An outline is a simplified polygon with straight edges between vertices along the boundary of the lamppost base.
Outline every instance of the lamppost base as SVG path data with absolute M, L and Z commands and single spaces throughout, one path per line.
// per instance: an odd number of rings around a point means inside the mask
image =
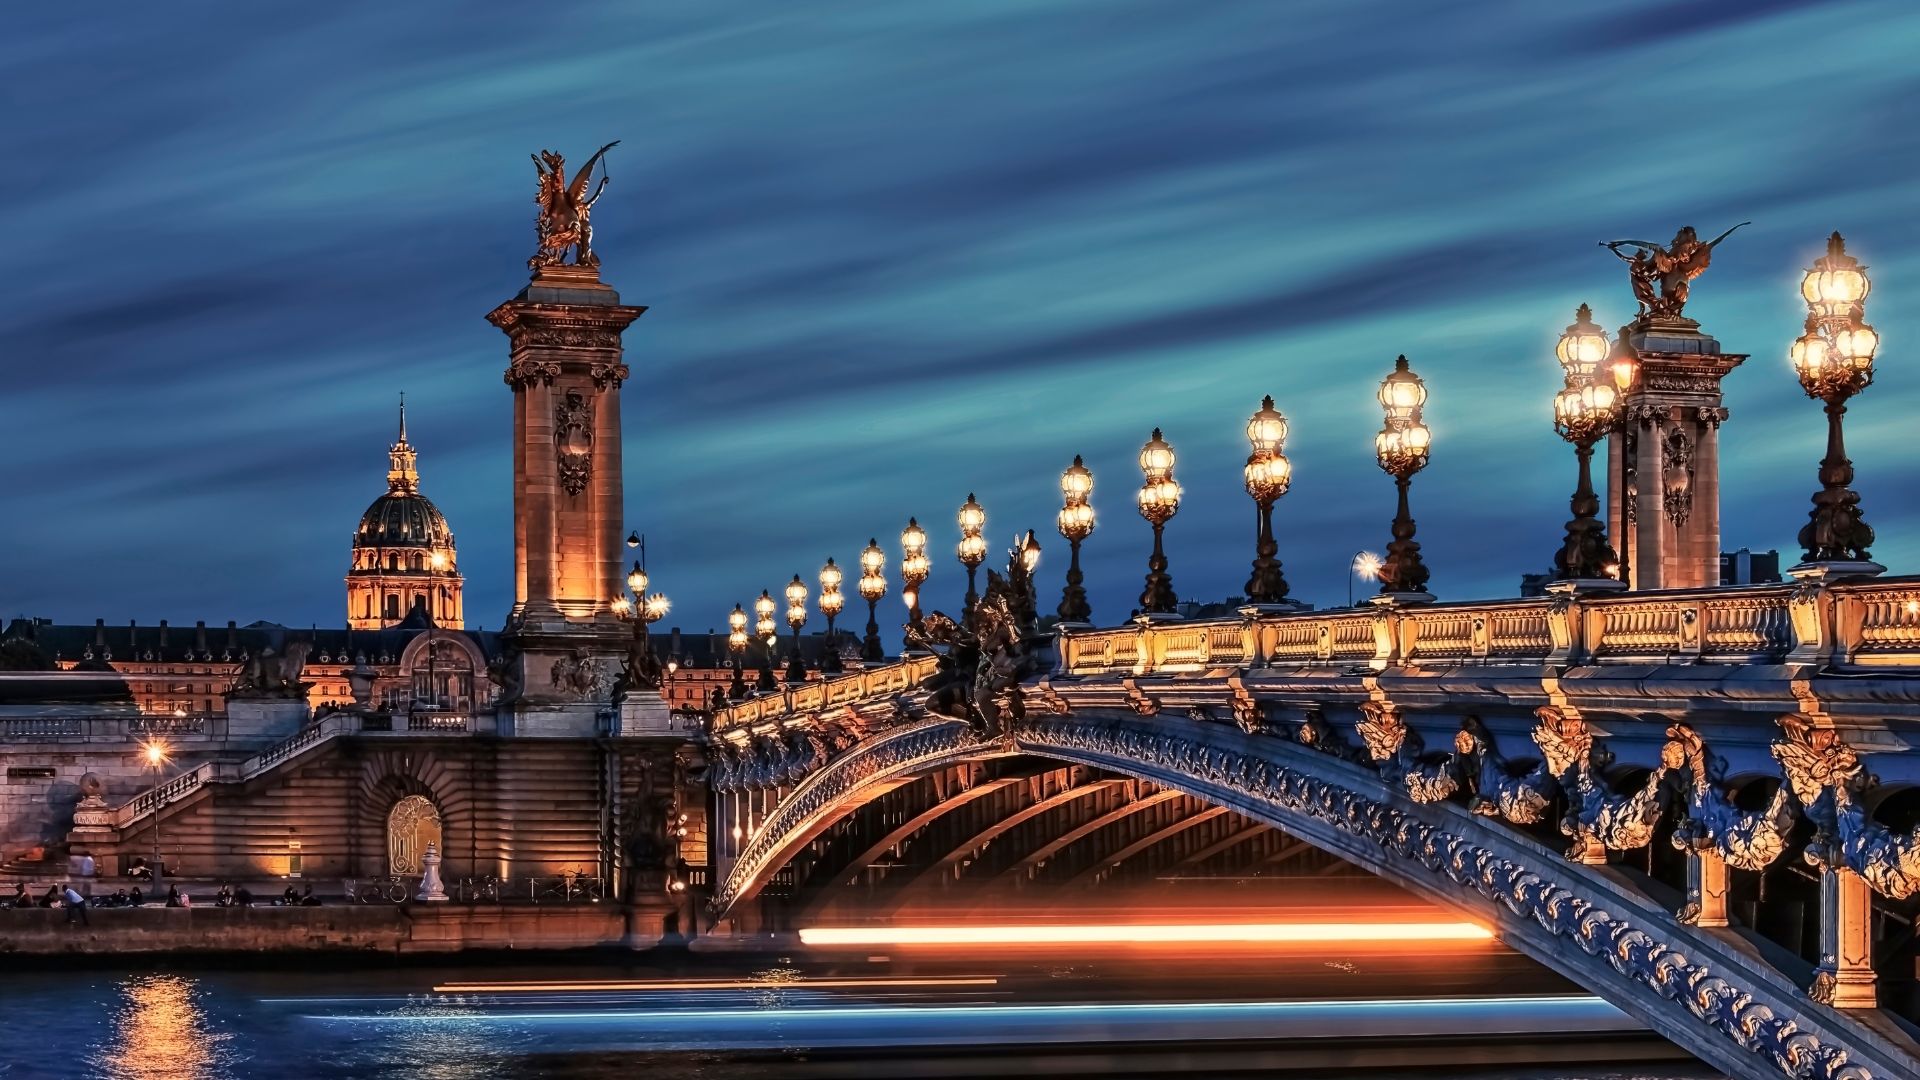
M 1365 600 L 1366 604 L 1385 607 L 1412 606 L 1436 602 L 1436 595 L 1423 591 L 1395 591 L 1380 593 Z
M 1133 616 L 1131 621 L 1141 626 L 1183 621 L 1186 617 L 1176 612 L 1142 612 Z
M 1574 596 L 1611 593 L 1625 591 L 1628 587 L 1627 583 L 1615 578 L 1570 578 L 1551 581 L 1543 587 L 1548 594 Z
M 1277 604 L 1244 604 L 1235 609 L 1250 619 L 1257 619 L 1269 615 L 1288 615 L 1307 610 L 1307 606 L 1297 600 L 1284 600 Z
M 1796 581 L 1815 584 L 1853 578 L 1872 578 L 1885 572 L 1886 567 L 1870 560 L 1831 560 L 1829 561 L 1803 562 L 1789 568 L 1785 573 Z

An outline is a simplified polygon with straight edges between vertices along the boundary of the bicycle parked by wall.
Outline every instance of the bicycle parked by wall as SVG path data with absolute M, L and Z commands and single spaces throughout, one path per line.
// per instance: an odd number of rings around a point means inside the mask
M 360 884 L 356 887 L 350 882 L 348 886 L 349 899 L 365 904 L 384 903 L 399 904 L 406 900 L 410 892 L 409 882 L 398 876 L 389 876 Z
M 604 896 L 604 884 L 600 878 L 586 874 L 576 868 L 566 871 L 558 877 L 529 878 L 529 898 L 533 903 L 554 902 L 564 903 L 599 902 Z
M 480 902 L 497 903 L 500 899 L 502 882 L 498 876 L 490 874 L 480 877 L 464 877 L 457 884 L 454 891 L 455 898 L 462 902 L 476 903 Z

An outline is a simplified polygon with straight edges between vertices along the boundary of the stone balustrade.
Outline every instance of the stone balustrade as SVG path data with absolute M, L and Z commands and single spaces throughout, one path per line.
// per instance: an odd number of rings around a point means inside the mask
M 937 669 L 938 657 L 930 656 L 908 657 L 898 662 L 810 682 L 746 699 L 715 715 L 714 730 L 745 727 L 818 711 L 849 703 L 909 692 Z
M 1411 667 L 1485 663 L 1534 665 L 1823 663 L 1868 668 L 1920 666 L 1920 579 L 1906 578 L 1823 586 L 1767 585 L 1698 590 L 1389 607 L 1125 626 L 1061 634 L 1060 675 L 1167 674 L 1242 667 Z
M 184 739 L 217 738 L 222 730 L 221 718 L 202 714 L 179 716 L 129 713 L 125 714 L 39 716 L 15 716 L 0 718 L 0 743 L 66 741 L 90 743 L 133 742 L 156 737 Z
M 1563 668 L 1617 665 L 1799 665 L 1859 671 L 1920 667 L 1920 578 L 1906 577 L 1820 585 L 1796 583 L 1352 609 L 1155 623 L 1061 632 L 1057 640 L 1057 676 L 1174 675 L 1253 669 L 1296 669 L 1356 674 L 1480 665 Z M 747 699 L 715 715 L 714 732 L 768 726 L 856 702 L 905 693 L 935 671 L 935 657 L 920 657 Z

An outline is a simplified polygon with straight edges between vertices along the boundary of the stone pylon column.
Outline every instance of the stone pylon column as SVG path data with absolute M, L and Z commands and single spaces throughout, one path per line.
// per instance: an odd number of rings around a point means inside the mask
M 1641 318 L 1620 331 L 1639 354 L 1639 375 L 1623 395 L 1623 428 L 1608 438 L 1607 524 L 1632 589 L 1708 588 L 1719 584 L 1720 524 L 1717 432 L 1728 411 L 1722 406 L 1721 379 L 1747 357 L 1743 354 L 1724 354 L 1715 339 L 1700 332 L 1697 322 L 1683 317 Z
M 515 600 L 508 622 L 509 695 L 519 701 L 538 704 L 607 702 L 627 631 L 609 606 L 622 589 L 624 518 L 619 390 L 629 371 L 623 360 L 621 332 L 644 312 L 644 307 L 625 305 L 591 265 L 542 266 L 522 292 L 487 315 L 512 341 L 505 381 L 513 393 Z

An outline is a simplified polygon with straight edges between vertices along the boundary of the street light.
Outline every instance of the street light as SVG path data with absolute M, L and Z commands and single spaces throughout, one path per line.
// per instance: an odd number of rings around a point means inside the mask
M 1382 558 L 1377 554 L 1363 549 L 1355 553 L 1351 561 L 1348 579 L 1348 607 L 1354 607 L 1353 582 L 1356 577 L 1364 578 L 1370 581 L 1378 581 L 1383 565 Z
M 1849 488 L 1855 473 L 1844 448 L 1843 423 L 1847 401 L 1872 383 L 1879 336 L 1864 320 L 1864 300 L 1872 287 L 1863 266 L 1845 252 L 1843 237 L 1837 231 L 1829 237 L 1827 253 L 1807 271 L 1800 290 L 1810 309 L 1803 335 L 1792 346 L 1791 361 L 1806 395 L 1824 402 L 1828 424 L 1827 448 L 1818 473 L 1822 488 L 1812 498 L 1814 508 L 1798 536 L 1805 553 L 1796 576 L 1815 580 L 1841 573 L 1851 576 L 1871 576 L 1885 569 L 1869 557 L 1875 534 L 1862 518 L 1858 494 Z
M 862 574 L 857 589 L 869 606 L 869 615 L 861 659 L 871 664 L 884 660 L 884 653 L 879 636 L 877 618 L 877 603 L 886 594 L 885 561 L 884 552 L 877 543 L 877 538 L 870 538 L 869 545 L 862 551 L 860 559 Z
M 1379 594 L 1383 602 L 1414 603 L 1431 601 L 1433 597 L 1426 588 L 1430 574 L 1421 559 L 1419 545 L 1415 540 L 1415 523 L 1410 513 L 1409 492 L 1412 477 L 1428 464 L 1432 434 L 1422 421 L 1422 410 L 1428 395 L 1423 381 L 1410 370 L 1406 356 L 1399 355 L 1394 370 L 1382 382 L 1377 397 L 1385 413 L 1384 427 L 1376 436 L 1377 464 L 1396 481 L 1397 509 L 1384 561 L 1378 573 L 1382 584 Z
M 964 600 L 965 613 L 970 614 L 978 600 L 976 588 L 976 574 L 987 553 L 987 543 L 984 537 L 985 512 L 971 492 L 957 514 L 961 537 L 957 547 L 957 557 L 967 571 L 967 588 Z
M 793 649 L 785 677 L 789 684 L 805 683 L 807 677 L 805 664 L 801 652 L 801 630 L 807 620 L 807 610 L 808 588 L 796 573 L 791 582 L 786 586 L 785 595 L 787 601 L 786 622 L 793 631 Z
M 926 555 L 927 534 L 911 516 L 909 522 L 901 535 L 902 557 L 901 570 L 903 582 L 902 599 L 909 607 L 909 629 L 916 632 L 923 627 L 920 603 L 920 589 L 930 574 L 930 563 Z
M 153 863 L 151 881 L 156 887 L 163 872 L 161 832 L 162 817 L 159 792 L 163 768 L 169 759 L 169 746 L 162 740 L 156 739 L 143 744 L 142 751 L 147 765 L 153 769 L 154 775 L 151 798 L 153 818 Z
M 1023 569 L 1030 575 L 1036 570 L 1042 553 L 1042 549 L 1038 542 L 1033 530 L 1029 529 L 1019 549 Z
M 826 620 L 825 650 L 821 659 L 820 667 L 823 674 L 837 674 L 843 671 L 835 638 L 834 624 L 837 615 L 844 608 L 844 597 L 841 591 L 843 574 L 830 556 L 819 574 L 820 593 L 818 605 Z
M 1556 579 L 1582 591 L 1624 588 L 1619 559 L 1607 540 L 1604 523 L 1599 518 L 1600 502 L 1592 486 L 1591 465 L 1594 444 L 1614 428 L 1620 415 L 1619 374 L 1603 379 L 1599 373 L 1600 360 L 1608 354 L 1604 332 L 1592 322 L 1590 308 L 1583 303 L 1576 312 L 1576 320 L 1563 331 L 1555 352 L 1565 374 L 1565 386 L 1553 399 L 1555 430 L 1576 448 L 1579 482 L 1571 499 L 1572 519 L 1567 523 L 1565 543 L 1555 556 Z M 1613 351 L 1617 367 L 1630 370 L 1633 348 L 1629 342 Z
M 1057 612 L 1062 625 L 1077 626 L 1091 625 L 1091 613 L 1083 583 L 1085 579 L 1079 564 L 1080 545 L 1095 530 L 1095 515 L 1089 501 L 1094 482 L 1092 473 L 1084 465 L 1080 455 L 1076 455 L 1071 466 L 1063 471 L 1060 482 L 1064 503 L 1057 517 L 1058 531 L 1070 544 L 1070 560 L 1065 579 L 1066 583 Z
M 1244 486 L 1258 509 L 1256 555 L 1246 589 L 1248 604 L 1265 607 L 1277 607 L 1288 603 L 1288 588 L 1277 557 L 1277 543 L 1272 532 L 1272 511 L 1274 502 L 1286 493 L 1290 484 L 1291 466 L 1283 451 L 1289 424 L 1270 396 L 1264 396 L 1261 408 L 1249 419 L 1246 431 L 1252 449 L 1244 470 Z
M 1141 613 L 1146 616 L 1176 614 L 1177 598 L 1167 571 L 1169 565 L 1163 550 L 1163 533 L 1166 522 L 1177 513 L 1182 492 L 1173 475 L 1175 456 L 1173 449 L 1163 438 L 1160 428 L 1155 428 L 1149 441 L 1143 446 L 1138 459 L 1143 475 L 1143 484 L 1137 496 L 1139 512 L 1152 525 L 1154 542 L 1144 591 L 1141 596 Z
M 772 653 L 776 638 L 776 626 L 774 615 L 777 604 L 764 588 L 761 596 L 754 601 L 756 620 L 755 627 L 756 635 L 762 645 L 762 660 L 756 686 L 758 692 L 767 693 L 779 690 L 772 669 Z
M 728 693 L 730 699 L 736 702 L 744 700 L 748 691 L 743 677 L 744 656 L 749 639 L 747 633 L 748 615 L 739 603 L 728 616 L 729 631 L 727 646 L 733 658 L 733 677 Z

